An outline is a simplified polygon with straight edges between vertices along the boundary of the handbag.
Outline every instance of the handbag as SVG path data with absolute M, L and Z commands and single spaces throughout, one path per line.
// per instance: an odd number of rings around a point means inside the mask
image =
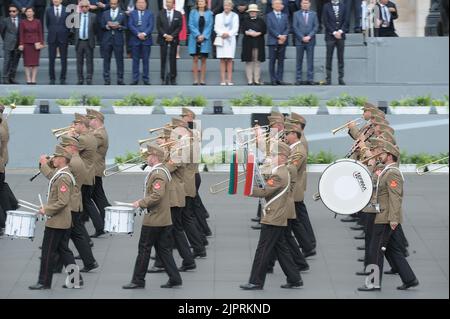
M 214 41 L 214 46 L 222 46 L 224 45 L 224 41 L 222 37 L 217 36 Z

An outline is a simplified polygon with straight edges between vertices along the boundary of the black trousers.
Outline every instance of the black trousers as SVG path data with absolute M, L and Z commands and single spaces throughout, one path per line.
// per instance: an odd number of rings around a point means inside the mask
M 308 237 L 309 241 L 314 249 L 316 246 L 316 240 L 312 225 L 310 221 L 307 209 L 304 203 L 304 201 L 300 202 L 295 202 L 295 204 L 297 216 L 298 221 L 302 224 L 306 232 L 306 236 Z M 305 248 L 307 252 L 309 250 Z
M 398 37 L 398 35 L 393 28 L 384 28 L 380 27 L 377 31 L 376 35 L 378 36 L 376 37 Z
M 186 206 L 182 210 L 182 219 L 183 227 L 187 236 L 188 240 L 194 251 L 194 253 L 203 253 L 205 250 L 201 235 L 197 227 L 196 220 L 194 213 L 193 205 L 194 199 L 191 197 L 186 197 Z
M 96 176 L 95 179 L 95 183 L 93 187 L 93 189 L 92 198 L 100 213 L 102 221 L 104 222 L 105 214 L 105 207 L 107 207 L 111 206 L 107 198 L 104 190 L 102 181 L 102 177 Z
M 182 280 L 174 260 L 172 253 L 172 237 L 171 239 L 172 226 L 157 227 L 143 226 L 142 227 L 139 243 L 138 254 L 135 265 L 132 282 L 139 285 L 145 285 L 145 278 L 149 264 L 151 251 L 151 250 L 154 245 L 157 254 L 161 260 L 164 267 L 169 277 L 169 281 L 174 284 L 181 284 Z
M 199 189 L 201 185 L 201 177 L 200 173 L 196 173 L 195 176 L 195 182 L 197 194 L 195 198 L 194 199 L 194 204 L 196 208 L 201 210 L 203 214 L 205 219 L 209 218 L 209 214 L 206 208 L 203 203 L 199 193 Z
M 415 275 L 406 259 L 402 250 L 398 243 L 400 242 L 398 228 L 392 230 L 389 224 L 374 224 L 372 237 L 369 248 L 368 263 L 378 265 L 380 273 L 380 286 L 382 277 L 384 260 L 385 254 L 387 259 L 391 262 L 393 267 L 398 271 L 403 283 L 410 283 L 416 279 Z M 382 247 L 387 249 L 383 251 Z
M 101 216 L 101 214 L 93 199 L 94 186 L 86 185 L 82 185 L 81 190 L 82 193 L 83 213 L 91 218 L 96 232 L 101 232 L 104 228 L 104 222 Z
M 93 77 L 94 69 L 94 48 L 90 48 L 89 41 L 80 40 L 76 49 L 77 71 L 79 81 L 85 81 L 84 72 L 84 61 L 86 58 L 86 80 L 91 81 Z
M 326 43 L 326 77 L 327 81 L 331 81 L 332 71 L 332 66 L 334 51 L 336 47 L 337 50 L 339 79 L 344 79 L 344 61 L 345 39 L 337 39 L 333 38 L 327 38 Z
M 17 49 L 13 50 L 4 50 L 3 73 L 3 79 L 5 84 L 9 82 L 9 80 L 15 80 L 17 70 L 18 66 L 21 56 L 21 52 Z
M 9 186 L 5 181 L 5 173 L 0 173 L 0 228 L 5 228 L 6 216 L 6 212 L 10 210 L 14 210 L 18 209 L 18 202 L 15 196 Z
M 189 266 L 195 264 L 195 261 L 191 250 L 183 227 L 182 218 L 182 208 L 178 207 L 172 207 L 171 209 L 172 223 L 173 221 L 172 233 L 174 241 L 175 247 L 178 251 L 183 260 L 182 264 L 185 266 Z M 164 267 L 161 260 L 157 254 L 155 261 L 154 266 L 160 268 Z
M 55 75 L 55 63 L 57 56 L 57 50 L 58 48 L 60 53 L 61 69 L 60 80 L 64 80 L 66 79 L 67 69 L 67 59 L 68 45 L 69 44 L 65 43 L 55 42 L 57 43 L 49 43 L 48 51 L 49 53 L 49 74 L 50 80 L 55 80 L 56 76 Z
M 319 22 L 320 28 L 322 28 L 322 18 L 323 8 L 324 4 L 329 0 L 316 0 L 316 10 Z
M 105 81 L 110 81 L 111 79 L 110 69 L 112 56 L 114 53 L 114 58 L 116 63 L 117 77 L 117 81 L 123 81 L 124 75 L 124 52 L 123 54 L 124 49 L 123 45 L 114 45 L 111 43 L 107 43 L 102 46 L 103 58 L 103 77 Z M 124 36 L 121 33 L 120 36 Z
M 365 222 L 365 229 L 364 227 L 365 235 L 365 249 L 364 260 L 364 264 L 366 267 L 369 263 L 369 253 L 370 245 L 372 237 L 375 219 L 376 217 L 376 213 L 363 213 L 362 216 L 364 216 Z
M 177 76 L 177 61 L 176 57 L 177 51 L 177 43 L 171 43 L 169 46 L 166 42 L 160 45 L 161 67 L 161 79 L 163 82 L 167 80 L 174 81 Z M 169 66 L 165 65 L 169 62 Z M 168 57 L 169 61 L 166 61 Z M 165 71 L 167 67 L 167 72 Z M 165 77 L 168 76 L 168 78 Z
M 42 246 L 42 252 L 38 283 L 51 287 L 54 268 L 55 268 L 55 255 L 59 255 L 64 265 L 65 266 L 72 265 L 76 265 L 76 263 L 72 252 L 69 248 L 70 229 L 57 229 L 46 227 L 45 228 Z
M 294 262 L 298 268 L 304 268 L 309 266 L 303 254 L 300 249 L 299 245 L 292 234 L 293 224 L 298 223 L 299 222 L 295 219 L 288 219 L 288 225 L 285 229 L 284 235 L 285 235 L 286 242 Z M 269 269 L 274 267 L 276 258 L 275 254 L 274 254 L 271 262 L 269 265 Z
M 361 4 L 362 0 L 345 0 L 344 2 L 347 9 L 347 21 L 351 21 L 351 14 L 353 11 L 354 17 L 354 26 L 355 32 L 357 29 L 361 29 L 361 23 L 362 11 Z
M 260 236 L 254 259 L 249 282 L 256 285 L 264 286 L 266 276 L 268 267 L 273 254 L 275 255 L 278 260 L 283 271 L 287 278 L 287 283 L 297 283 L 302 280 L 297 266 L 295 264 L 291 255 L 285 239 L 285 231 L 286 227 L 267 225 L 263 224 L 261 229 Z
M 269 70 L 271 82 L 282 82 L 284 73 L 284 65 L 286 50 L 286 45 L 269 45 Z

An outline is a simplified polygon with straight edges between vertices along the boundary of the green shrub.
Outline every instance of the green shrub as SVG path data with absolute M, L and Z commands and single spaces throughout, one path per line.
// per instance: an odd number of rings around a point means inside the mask
M 140 155 L 137 151 L 136 153 L 132 152 L 128 152 L 123 156 L 116 156 L 115 159 L 115 164 L 122 164 L 126 162 L 129 162 L 126 164 L 137 164 L 143 161 L 139 158 L 136 158 Z M 136 159 L 132 161 L 131 161 L 132 159 Z
M 61 106 L 101 106 L 101 98 L 97 96 L 83 95 L 79 95 L 73 94 L 70 98 L 66 99 L 58 99 L 57 98 L 56 103 Z
M 309 153 L 308 158 L 308 164 L 330 164 L 337 160 L 338 157 L 330 152 L 322 151 L 320 151 L 320 152 L 316 154 L 312 153 Z
M 409 155 L 405 152 L 403 151 L 401 154 L 400 159 L 400 163 L 403 164 L 414 164 L 418 165 L 418 166 L 427 164 L 441 159 L 449 156 L 449 154 L 447 153 L 441 153 L 433 155 L 432 154 L 422 153 L 415 154 Z M 448 159 L 438 163 L 439 164 L 448 164 Z
M 253 93 L 249 92 L 245 92 L 247 93 L 242 94 L 241 98 L 236 98 L 230 99 L 230 102 L 232 106 L 237 106 L 235 107 L 242 106 L 273 106 L 273 98 L 267 95 L 257 95 Z
M 13 104 L 18 105 L 29 106 L 34 105 L 35 100 L 35 96 L 31 95 L 21 95 L 19 91 L 12 91 L 10 94 L 4 97 L 0 97 L 0 103 L 4 105 L 8 105 Z
M 432 105 L 437 107 L 442 106 L 447 106 L 448 108 L 449 104 L 448 95 L 444 96 L 444 99 L 440 100 L 442 99 L 433 99 L 432 101 Z
M 335 98 L 328 100 L 326 103 L 327 106 L 335 106 L 339 107 L 354 106 L 362 106 L 368 101 L 368 97 L 358 96 L 352 96 L 346 93 L 344 93 L 339 96 Z
M 166 107 L 181 106 L 190 107 L 188 106 L 195 107 L 205 107 L 207 104 L 207 99 L 203 96 L 188 97 L 179 95 L 173 98 L 163 98 L 160 103 L 161 106 Z
M 430 94 L 425 96 L 409 97 L 407 97 L 402 99 L 396 100 L 391 101 L 390 105 L 393 107 L 397 107 L 402 106 L 402 107 L 407 106 L 429 106 L 433 105 L 433 101 Z
M 134 93 L 127 96 L 126 96 L 121 100 L 116 101 L 112 104 L 115 106 L 153 106 L 155 99 L 155 97 L 150 95 L 149 96 L 145 96 Z
M 309 95 L 300 95 L 293 97 L 286 101 L 281 102 L 279 106 L 299 106 L 314 107 L 318 107 L 320 103 L 319 99 L 316 95 L 312 94 L 307 94 Z

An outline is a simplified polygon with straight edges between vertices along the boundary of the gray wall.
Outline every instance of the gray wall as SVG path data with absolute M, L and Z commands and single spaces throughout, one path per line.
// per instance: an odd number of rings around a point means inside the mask
M 54 149 L 56 140 L 51 134 L 50 129 L 67 126 L 74 117 L 70 115 L 11 115 L 9 122 L 11 137 L 9 145 L 10 153 L 9 168 L 37 167 L 39 155 L 43 153 L 51 153 Z M 396 131 L 396 136 L 401 149 L 411 153 L 425 152 L 434 154 L 448 151 L 449 137 L 448 138 L 449 123 L 448 116 L 431 115 L 423 116 L 406 115 L 402 116 L 392 116 L 387 117 Z M 112 162 L 115 156 L 122 155 L 129 151 L 134 151 L 138 150 L 137 140 L 148 137 L 147 129 L 161 126 L 170 121 L 170 117 L 163 115 L 142 116 L 122 115 L 106 115 L 106 125 L 110 138 L 110 148 L 108 154 L 108 162 Z M 330 130 L 357 116 L 316 116 L 305 116 L 308 122 L 307 131 L 311 152 L 317 152 L 321 150 L 329 151 L 337 155 L 344 156 L 352 144 L 351 140 L 345 132 L 338 133 L 334 138 L 331 134 Z M 216 126 L 222 133 L 227 128 L 250 127 L 250 116 L 242 115 L 216 115 L 214 116 L 200 116 L 203 130 Z M 205 146 L 210 140 L 204 140 Z

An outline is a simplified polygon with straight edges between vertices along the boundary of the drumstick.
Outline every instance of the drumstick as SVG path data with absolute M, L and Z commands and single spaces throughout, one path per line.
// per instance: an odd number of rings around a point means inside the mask
M 34 212 L 39 213 L 39 210 L 25 205 L 21 203 L 19 203 L 19 206 L 30 210 Z
M 133 204 L 134 203 L 130 203 L 115 201 L 116 206 L 117 205 L 124 206 L 129 206 L 134 207 Z
M 38 196 L 40 203 L 42 209 L 44 206 L 42 198 L 40 194 L 38 194 Z
M 19 203 L 22 203 L 29 206 L 37 208 L 41 208 L 39 206 L 34 204 L 30 202 L 28 202 L 24 200 L 19 199 L 19 201 L 18 199 Z

